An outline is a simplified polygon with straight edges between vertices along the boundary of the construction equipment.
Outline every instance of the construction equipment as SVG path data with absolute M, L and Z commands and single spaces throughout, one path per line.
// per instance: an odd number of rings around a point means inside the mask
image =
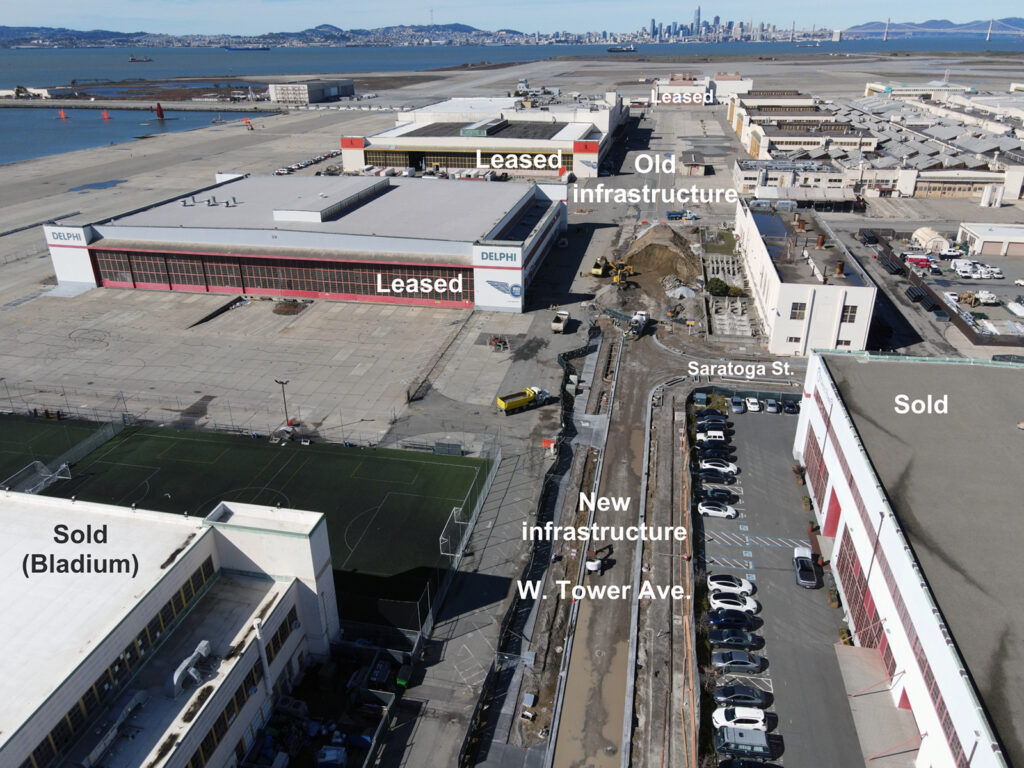
M 635 271 L 634 267 L 623 262 L 617 262 L 611 265 L 612 280 L 614 284 L 624 287 L 629 283 L 627 276 L 631 276 L 635 275 Z
M 606 277 L 610 269 L 610 265 L 607 259 L 603 256 L 597 259 L 591 269 L 591 275 L 598 277 Z
M 553 333 L 563 333 L 565 332 L 571 318 L 569 311 L 557 311 L 551 321 L 551 329 Z
M 639 338 L 644 332 L 650 321 L 650 313 L 644 310 L 638 310 L 632 317 L 629 322 L 627 330 L 623 334 L 623 338 Z
M 490 338 L 489 343 L 493 351 L 500 352 L 509 350 L 509 342 L 506 336 L 497 335 Z
M 510 414 L 536 407 L 543 406 L 552 400 L 550 394 L 545 390 L 535 387 L 528 387 L 521 391 L 499 396 L 496 400 L 498 406 L 506 416 Z
M 976 306 L 979 302 L 974 291 L 968 291 L 958 292 L 957 298 L 957 302 L 966 304 L 971 307 Z

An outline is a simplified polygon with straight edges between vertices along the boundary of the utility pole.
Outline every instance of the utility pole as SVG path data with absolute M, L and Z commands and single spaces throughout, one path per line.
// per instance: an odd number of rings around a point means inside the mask
M 275 383 L 279 384 L 281 386 L 282 394 L 282 398 L 284 407 L 284 411 L 286 426 L 288 426 L 290 422 L 288 415 L 287 402 L 285 392 L 285 387 L 289 382 L 289 380 L 281 380 L 275 379 Z

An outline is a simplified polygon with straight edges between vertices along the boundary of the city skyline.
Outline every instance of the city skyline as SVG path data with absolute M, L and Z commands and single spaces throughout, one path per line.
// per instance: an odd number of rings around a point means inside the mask
M 328 23 L 344 29 L 437 24 L 465 24 L 487 31 L 507 29 L 548 34 L 559 31 L 578 33 L 601 31 L 625 33 L 647 27 L 652 17 L 667 26 L 675 22 L 685 26 L 693 22 L 699 4 L 654 3 L 640 11 L 636 6 L 605 0 L 552 4 L 538 0 L 525 0 L 511 7 L 504 4 L 473 4 L 459 0 L 446 0 L 428 5 L 403 1 L 388 4 L 387 11 L 376 7 L 346 9 L 342 14 L 335 5 L 318 0 L 264 0 L 254 3 L 231 0 L 212 5 L 185 0 L 169 5 L 145 0 L 126 6 L 98 0 L 84 9 L 81 4 L 58 0 L 43 11 L 30 5 L 10 9 L 4 21 L 9 26 L 61 26 L 77 30 L 108 29 L 124 32 L 144 31 L 156 34 L 219 34 L 256 35 L 274 32 L 292 32 Z M 1019 5 L 1009 0 L 995 0 L 980 7 L 948 2 L 929 3 L 915 0 L 900 5 L 897 17 L 890 3 L 873 0 L 848 8 L 833 8 L 805 0 L 788 0 L 753 9 L 743 2 L 703 3 L 699 17 L 706 22 L 718 16 L 724 24 L 728 20 L 789 26 L 843 29 L 872 21 L 919 22 L 941 18 L 957 23 L 1019 15 Z M 182 13 L 194 7 L 196 14 Z

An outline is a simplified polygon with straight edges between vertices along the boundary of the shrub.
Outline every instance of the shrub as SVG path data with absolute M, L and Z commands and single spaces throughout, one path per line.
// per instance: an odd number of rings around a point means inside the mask
M 706 285 L 706 289 L 708 293 L 714 296 L 724 296 L 728 294 L 729 290 L 729 286 L 724 281 L 719 278 L 711 278 Z

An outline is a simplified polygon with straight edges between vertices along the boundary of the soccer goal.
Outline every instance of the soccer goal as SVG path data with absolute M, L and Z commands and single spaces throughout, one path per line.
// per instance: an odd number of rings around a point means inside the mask
M 67 463 L 60 464 L 55 470 L 51 470 L 47 465 L 39 461 L 33 461 L 1 483 L 0 488 L 8 489 L 13 491 L 31 494 L 38 494 L 58 480 L 66 480 L 72 477 Z
M 453 507 L 448 519 L 439 537 L 439 547 L 441 555 L 451 558 L 453 562 L 460 556 L 469 522 L 462 520 L 462 507 Z

